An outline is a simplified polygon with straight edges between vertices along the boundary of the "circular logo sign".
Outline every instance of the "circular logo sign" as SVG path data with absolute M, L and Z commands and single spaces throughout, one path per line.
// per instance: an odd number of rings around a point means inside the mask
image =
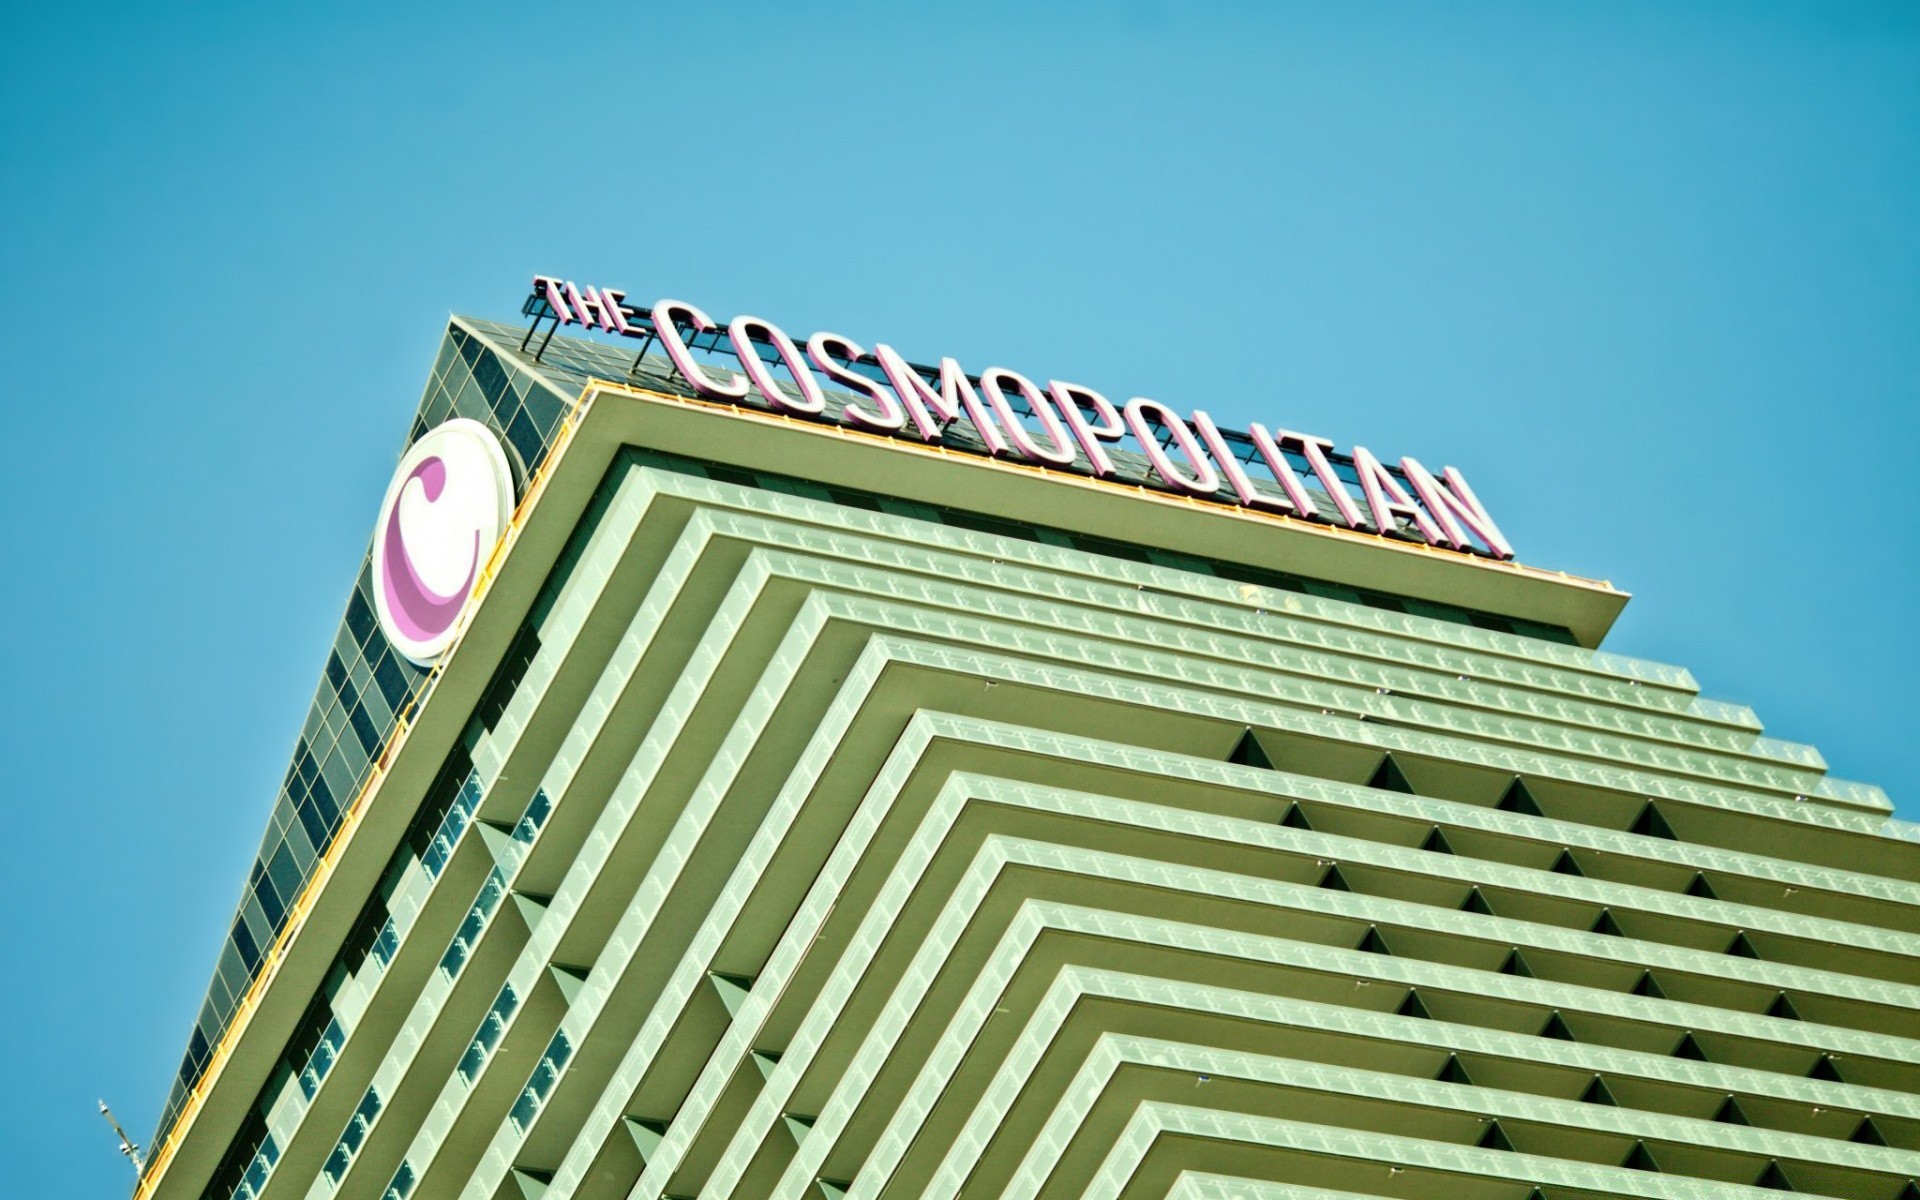
M 498 439 L 482 422 L 456 417 L 425 433 L 404 455 L 386 493 L 375 534 L 372 561 L 373 588 L 380 627 L 398 652 L 417 665 L 431 666 L 448 647 L 458 617 L 476 583 L 483 561 L 504 531 L 512 513 L 514 495 L 512 471 Z

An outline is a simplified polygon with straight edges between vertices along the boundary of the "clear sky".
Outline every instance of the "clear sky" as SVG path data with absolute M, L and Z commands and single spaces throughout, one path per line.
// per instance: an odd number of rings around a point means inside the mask
M 1635 594 L 1608 647 L 1690 667 L 1710 696 L 1754 705 L 1774 736 L 1820 745 L 1838 775 L 1880 782 L 1916 816 L 1914 414 L 1920 391 L 1920 6 L 1910 3 L 984 4 L 800 11 L 801 5 L 459 5 L 398 18 L 381 5 L 17 6 L 0 44 L 0 243 L 9 473 L 0 738 L 5 785 L 5 987 L 0 989 L 0 1134 L 10 1195 L 118 1196 L 132 1178 L 91 1106 L 105 1095 L 144 1141 L 168 1088 L 448 311 L 510 317 L 537 270 L 902 347 L 1295 428 L 1463 469 L 1529 563 L 1612 580 Z

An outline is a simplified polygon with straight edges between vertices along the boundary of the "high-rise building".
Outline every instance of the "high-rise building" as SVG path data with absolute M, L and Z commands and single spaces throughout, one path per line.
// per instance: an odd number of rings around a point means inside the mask
M 803 344 L 750 317 L 722 329 L 689 305 L 629 308 L 620 294 L 539 278 L 520 323 L 450 322 L 136 1193 L 143 1200 L 759 1197 L 1707 1198 L 1789 1191 L 1862 1200 L 1920 1200 L 1920 827 L 1896 820 L 1879 789 L 1829 778 L 1815 749 L 1765 736 L 1752 711 L 1700 697 L 1689 673 L 1598 648 L 1627 597 L 1607 585 L 1521 565 L 1463 477 L 1278 430 L 1224 431 L 1205 416 L 999 372 L 915 366 L 824 333 Z

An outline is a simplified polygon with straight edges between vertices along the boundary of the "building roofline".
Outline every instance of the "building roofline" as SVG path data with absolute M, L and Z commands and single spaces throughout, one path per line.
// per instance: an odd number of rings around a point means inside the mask
M 749 469 L 764 470 L 1151 547 L 1276 570 L 1416 599 L 1430 600 L 1567 628 L 1582 647 L 1597 648 L 1630 597 L 1607 582 L 1255 510 L 1199 501 L 1150 488 L 1088 478 L 1073 472 L 991 458 L 905 439 L 666 393 L 623 382 L 595 379 L 584 390 L 578 420 L 599 427 L 597 397 L 606 393 L 641 403 L 624 406 L 615 439 Z M 1143 520 L 1141 504 L 1155 506 L 1155 520 Z

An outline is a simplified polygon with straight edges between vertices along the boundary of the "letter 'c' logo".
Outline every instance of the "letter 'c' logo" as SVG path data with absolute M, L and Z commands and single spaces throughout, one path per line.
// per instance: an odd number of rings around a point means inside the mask
M 384 499 L 374 537 L 371 576 L 380 626 L 399 654 L 420 666 L 432 666 L 451 642 L 455 624 L 479 576 L 481 566 L 510 520 L 514 499 L 512 471 L 496 435 L 478 421 L 456 417 L 427 432 L 404 454 Z

